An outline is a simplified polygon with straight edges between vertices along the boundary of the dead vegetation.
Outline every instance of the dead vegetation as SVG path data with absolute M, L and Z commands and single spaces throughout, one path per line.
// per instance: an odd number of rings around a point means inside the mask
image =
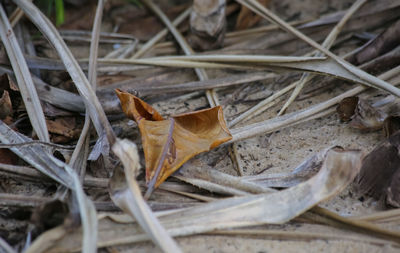
M 399 215 L 400 198 L 399 115 L 399 83 L 400 2 L 390 0 L 322 1 L 309 0 L 305 3 L 289 1 L 224 0 L 162 1 L 142 0 L 133 4 L 123 0 L 65 1 L 66 20 L 59 28 L 31 1 L 15 0 L 0 2 L 0 88 L 2 92 L 0 100 L 0 248 L 5 252 L 127 252 L 131 251 L 198 252 L 254 252 L 267 249 L 277 252 L 316 252 L 321 250 L 361 252 L 378 250 L 397 251 L 400 244 Z

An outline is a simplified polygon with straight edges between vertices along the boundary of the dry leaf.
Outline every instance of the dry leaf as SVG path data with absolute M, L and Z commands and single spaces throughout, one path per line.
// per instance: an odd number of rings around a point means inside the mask
M 239 30 L 240 30 L 252 27 L 258 23 L 261 19 L 261 17 L 250 10 L 247 7 L 243 6 L 242 6 L 239 14 L 237 19 L 235 28 Z M 269 0 L 258 0 L 259 3 L 266 7 L 269 1 Z
M 362 165 L 358 180 L 358 189 L 361 194 L 367 194 L 372 196 L 377 199 L 388 196 L 387 199 L 392 206 L 395 201 L 399 206 L 400 194 L 400 185 L 395 183 L 399 181 L 400 172 L 399 171 L 400 157 L 399 153 L 400 141 L 400 133 L 398 130 L 397 132 L 381 143 L 370 152 L 365 158 Z
M 78 138 L 81 131 L 81 130 L 77 128 L 77 124 L 75 118 L 73 117 L 60 117 L 53 120 L 47 119 L 46 122 L 48 129 L 48 131 L 52 134 L 51 137 L 52 141 L 55 142 L 60 143 L 64 143 Z
M 12 80 L 8 74 L 4 74 L 0 76 L 0 93 L 2 93 L 0 100 L 0 119 L 4 120 L 7 116 L 11 116 L 13 112 L 13 105 L 15 106 L 19 104 L 21 99 L 20 97 L 18 88 Z
M 12 105 L 11 100 L 9 94 L 6 90 L 4 90 L 2 95 L 0 99 L 0 119 L 5 119 L 6 117 L 11 115 L 13 111 L 12 109 Z
M 347 60 L 356 65 L 362 64 L 368 61 L 386 53 L 399 45 L 400 41 L 400 21 L 397 21 L 388 28 L 374 39 L 368 43 L 363 48 L 353 55 L 348 58 Z
M 341 120 L 344 121 L 350 121 L 350 126 L 354 128 L 366 131 L 370 131 L 377 130 L 381 128 L 384 120 L 387 115 L 383 112 L 377 109 L 372 106 L 366 101 L 357 97 L 347 97 L 340 102 L 337 108 L 337 111 Z
M 129 118 L 134 119 L 137 123 L 142 136 L 143 147 L 146 161 L 146 180 L 149 185 L 150 192 L 153 187 L 158 187 L 163 181 L 180 167 L 185 162 L 199 153 L 207 151 L 231 139 L 232 137 L 226 125 L 223 115 L 222 107 L 218 106 L 213 108 L 174 116 L 166 120 L 153 108 L 149 105 L 135 96 L 123 91 L 116 90 L 118 96 L 120 100 L 123 111 Z

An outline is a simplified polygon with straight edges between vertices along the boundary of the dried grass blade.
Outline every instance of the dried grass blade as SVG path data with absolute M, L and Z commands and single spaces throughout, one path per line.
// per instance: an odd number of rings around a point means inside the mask
M 235 74 L 222 78 L 210 79 L 206 81 L 197 81 L 184 83 L 180 84 L 162 85 L 158 85 L 144 86 L 140 84 L 138 85 L 134 85 L 130 82 L 124 83 L 119 84 L 108 87 L 103 90 L 109 90 L 113 92 L 115 88 L 131 88 L 136 90 L 142 95 L 153 94 L 176 93 L 177 91 L 182 92 L 196 91 L 198 90 L 214 88 L 223 88 L 241 84 L 254 82 L 267 79 L 271 79 L 277 76 L 273 73 L 257 72 L 251 72 L 253 73 L 239 74 Z
M 97 252 L 97 241 L 98 227 L 96 210 L 93 203 L 84 197 L 83 191 L 77 191 L 77 198 L 79 205 L 79 209 L 81 217 L 83 230 L 83 247 L 82 252 L 88 253 Z M 73 174 L 74 181 L 77 185 L 84 180 L 86 166 L 89 153 L 89 145 L 90 137 L 88 133 L 90 129 L 90 117 L 88 112 L 89 108 L 86 106 L 86 112 L 84 126 L 75 149 L 70 160 L 70 165 L 75 169 L 80 172 L 80 178 L 77 178 L 76 174 Z M 99 0 L 97 8 L 93 27 L 91 45 L 90 44 L 89 67 L 88 78 L 94 90 L 96 89 L 97 69 L 97 60 L 100 31 L 104 2 L 103 0 Z
M 101 62 L 116 63 L 126 63 L 152 65 L 160 66 L 194 68 L 198 67 L 207 68 L 223 68 L 246 69 L 254 69 L 263 70 L 268 69 L 284 71 L 291 71 L 296 70 L 305 72 L 309 72 L 317 74 L 324 74 L 370 86 L 370 84 L 335 62 L 324 57 L 306 57 L 284 56 L 265 56 L 243 55 L 192 55 L 188 56 L 156 57 L 153 58 L 132 60 L 116 60 L 102 59 Z
M 263 6 L 254 0 L 235 0 L 244 5 L 256 13 L 260 15 L 264 18 L 272 22 L 278 24 L 282 28 L 287 31 L 296 36 L 329 57 L 342 67 L 359 78 L 363 80 L 366 85 L 376 88 L 379 88 L 397 96 L 400 96 L 400 89 L 399 89 L 380 79 L 367 73 L 345 61 L 320 45 L 305 35 L 283 20 Z
M 98 227 L 97 214 L 96 209 L 93 202 L 89 198 L 85 196 L 77 173 L 75 173 L 68 165 L 67 170 L 70 174 L 71 177 L 73 177 L 75 186 L 75 192 L 79 207 L 80 215 L 82 224 L 83 232 L 83 240 L 82 246 L 83 244 L 82 252 L 86 253 L 97 252 L 97 243 Z
M 94 90 L 96 90 L 97 74 L 97 67 L 98 49 L 100 34 L 101 23 L 104 5 L 104 0 L 99 0 L 97 8 L 94 22 L 93 26 L 91 44 L 90 46 L 89 63 L 88 80 Z M 82 131 L 75 149 L 70 160 L 70 165 L 74 168 L 81 170 L 81 183 L 83 180 L 88 156 L 89 142 L 89 138 L 88 134 L 90 127 L 90 115 L 86 112 L 84 125 Z M 88 108 L 85 109 L 88 113 Z
M 305 109 L 264 121 L 257 123 L 238 128 L 231 129 L 233 139 L 227 143 L 243 140 L 263 133 L 275 131 L 284 127 L 295 124 L 314 115 L 323 111 L 340 102 L 344 98 L 353 96 L 367 89 L 367 87 L 363 86 L 359 86 L 328 100 Z M 380 75 L 381 79 L 388 80 L 392 78 L 397 75 L 400 71 L 400 66 L 395 68 L 384 73 Z M 400 84 L 400 79 L 393 83 L 394 86 Z
M 304 183 L 298 185 L 289 189 L 274 193 L 253 195 L 249 195 L 242 197 L 236 197 L 223 200 L 214 201 L 203 205 L 167 213 L 159 217 L 162 223 L 167 229 L 168 233 L 173 236 L 180 236 L 203 233 L 220 229 L 270 223 L 283 223 L 305 211 L 322 200 L 330 197 L 338 193 L 351 182 L 357 173 L 361 165 L 362 154 L 358 151 L 345 151 L 332 149 L 329 152 L 322 168 L 318 174 Z M 99 246 L 107 246 L 131 243 L 143 241 L 150 239 L 132 224 L 121 224 L 115 223 L 111 232 L 111 226 L 107 225 L 107 231 L 102 231 L 104 239 L 99 244 Z M 67 240 L 62 240 L 55 246 L 64 250 L 79 250 L 79 243 L 76 239 L 79 235 L 78 233 Z M 112 236 L 119 231 L 118 238 Z
M 13 0 L 25 13 L 32 22 L 38 27 L 51 43 L 59 54 L 61 58 L 85 103 L 97 132 L 99 136 L 106 132 L 108 140 L 111 144 L 115 142 L 115 136 L 99 101 L 95 93 L 76 60 L 62 39 L 57 30 L 39 9 L 31 3 L 25 0 Z
M 284 88 L 274 94 L 270 96 L 251 108 L 234 119 L 228 123 L 229 127 L 231 127 L 246 119 L 250 118 L 252 116 L 256 116 L 260 110 L 265 110 L 270 107 L 266 107 L 269 103 L 271 107 L 272 105 L 273 100 L 274 101 L 281 96 L 288 92 L 294 88 L 295 88 L 298 83 L 299 82 L 295 82 Z
M 114 175 L 111 183 L 110 184 L 111 192 L 113 200 L 117 205 L 127 213 L 136 218 L 138 222 L 151 238 L 155 244 L 159 246 L 164 252 L 182 252 L 176 243 L 159 222 L 143 199 L 139 186 L 136 180 L 136 174 L 140 167 L 139 160 L 139 156 L 137 150 L 136 145 L 127 140 L 121 140 L 117 139 L 117 141 L 112 148 L 115 154 L 119 157 L 125 168 L 125 176 L 119 175 Z M 128 185 L 127 189 L 124 184 L 121 180 L 126 181 Z M 126 178 L 124 180 L 120 178 L 122 177 Z M 116 170 L 114 173 L 118 173 Z
M 223 68 L 244 69 L 263 70 L 268 69 L 284 71 L 291 71 L 295 70 L 328 75 L 367 85 L 370 84 L 362 79 L 361 79 L 333 61 L 327 59 L 323 57 L 297 57 L 275 56 L 234 55 L 194 55 L 190 56 L 161 57 L 133 60 L 118 60 L 102 59 L 101 62 L 116 63 L 127 63 L 172 67 L 197 68 L 195 67 L 208 68 Z
M 399 245 L 398 243 L 393 243 L 387 240 L 381 239 L 371 238 L 363 236 L 351 235 L 347 234 L 331 233 L 320 233 L 301 231 L 291 231 L 273 230 L 267 229 L 263 230 L 257 229 L 234 229 L 232 230 L 218 230 L 213 232 L 209 232 L 206 234 L 216 235 L 220 235 L 224 236 L 229 235 L 235 236 L 244 235 L 262 235 L 271 238 L 279 240 L 303 240 L 307 241 L 312 240 L 329 240 L 350 241 L 366 243 L 382 246 L 390 244 Z
M 328 50 L 330 49 L 339 34 L 341 30 L 345 24 L 350 18 L 367 0 L 357 0 L 350 8 L 335 27 L 331 31 L 324 41 L 322 46 Z M 296 98 L 303 88 L 306 83 L 315 76 L 312 74 L 306 73 L 302 75 L 299 83 L 297 84 L 295 89 L 289 98 L 286 102 L 282 107 L 277 116 L 284 114 L 286 110 L 290 105 Z M 324 55 L 320 52 L 314 52 L 312 56 L 321 56 Z
M 9 253 L 16 253 L 16 252 L 4 239 L 0 237 L 0 252 Z
M 158 42 L 164 38 L 168 33 L 168 29 L 164 28 L 163 30 L 158 33 L 151 39 L 146 42 L 131 58 L 132 59 L 139 58 L 142 56 L 152 47 Z M 189 8 L 186 10 L 175 19 L 172 23 L 175 27 L 182 23 L 189 16 L 191 12 L 191 8 Z
M 32 76 L 32 78 L 38 92 L 40 99 L 58 107 L 68 110 L 78 112 L 84 112 L 84 104 L 80 96 L 68 91 L 54 87 L 52 87 L 47 84 L 39 78 Z M 10 75 L 14 74 L 11 69 L 5 68 L 0 66 L 0 74 L 6 73 Z
M 395 219 L 399 220 L 400 218 L 400 209 L 394 209 L 392 210 L 383 211 L 379 212 L 365 215 L 357 216 L 350 217 L 353 219 L 358 220 L 368 221 L 379 222 L 384 221 L 388 219 Z
M 52 156 L 43 146 L 35 145 L 30 146 L 23 146 L 10 148 L 12 151 L 37 169 L 73 191 L 73 193 L 77 198 L 79 205 L 81 217 L 84 229 L 84 238 L 85 252 L 93 252 L 93 249 L 96 250 L 95 244 L 93 245 L 93 241 L 92 234 L 88 234 L 87 231 L 92 232 L 91 229 L 96 228 L 95 235 L 96 235 L 97 228 L 96 224 L 97 224 L 96 212 L 93 203 L 85 196 L 77 174 L 72 168 Z M 32 140 L 14 131 L 1 121 L 0 123 L 0 141 L 4 143 L 20 143 Z
M 185 53 L 186 55 L 190 55 L 194 54 L 194 51 L 186 41 L 179 31 L 178 31 L 174 25 L 158 6 L 154 4 L 152 0 L 144 0 L 142 1 L 153 10 L 159 17 L 164 23 L 173 35 Z M 206 91 L 206 95 L 209 103 L 211 107 L 213 107 L 219 105 L 218 98 L 216 92 L 212 89 Z M 198 77 L 201 81 L 208 80 L 208 76 L 204 69 L 199 68 L 195 68 L 195 71 Z
M 61 184 L 71 189 L 73 188 L 73 183 L 72 181 L 63 169 L 50 160 L 50 155 L 47 149 L 39 145 L 32 145 L 28 146 L 14 147 L 9 149 L 40 171 Z M 7 126 L 4 122 L 0 121 L 0 142 L 7 144 L 22 143 L 27 141 L 31 141 L 33 140 L 14 131 Z
M 358 172 L 361 165 L 362 153 L 358 151 L 345 151 L 335 148 L 329 151 L 320 171 L 313 177 L 307 181 L 289 189 L 274 193 L 254 195 L 227 199 L 208 203 L 199 207 L 191 208 L 185 210 L 174 214 L 165 216 L 161 219 L 166 227 L 169 228 L 172 234 L 187 235 L 195 233 L 199 233 L 217 229 L 237 227 L 270 223 L 274 224 L 287 222 L 322 201 L 335 195 L 345 188 L 354 178 Z
M 19 8 L 16 8 L 10 16 L 10 18 L 9 18 L 11 26 L 14 27 L 23 16 L 24 15 L 23 11 Z M 33 0 L 29 0 L 30 2 Z
M 47 252 L 48 249 L 53 246 L 56 241 L 62 239 L 68 232 L 66 228 L 62 226 L 61 226 L 54 228 L 45 232 L 38 237 L 25 252 L 26 253 L 36 253 Z
M 247 195 L 250 193 L 258 194 L 256 193 L 268 193 L 275 192 L 275 190 L 265 187 L 260 186 L 252 182 L 245 180 L 241 177 L 232 176 L 213 169 L 205 164 L 201 163 L 197 160 L 193 160 L 186 163 L 178 172 L 173 176 L 183 181 L 194 185 L 203 189 L 222 194 L 242 196 Z
M 40 140 L 49 142 L 49 137 L 46 122 L 37 92 L 33 83 L 31 75 L 18 42 L 15 36 L 2 5 L 0 3 L 0 35 L 12 65 L 22 97 L 33 128 L 38 136 Z
M 360 220 L 354 220 L 343 217 L 339 215 L 324 208 L 318 207 L 314 207 L 312 211 L 326 218 L 334 220 L 336 222 L 342 223 L 346 225 L 350 225 L 351 227 L 373 232 L 380 235 L 391 239 L 399 243 L 400 241 L 400 232 L 398 231 L 394 231 L 381 228 L 369 222 L 364 221 Z

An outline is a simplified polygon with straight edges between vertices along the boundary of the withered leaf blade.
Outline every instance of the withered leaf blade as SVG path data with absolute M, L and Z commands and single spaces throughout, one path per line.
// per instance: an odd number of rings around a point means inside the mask
M 351 183 L 360 169 L 363 153 L 356 150 L 346 150 L 336 147 L 327 151 L 326 157 L 319 172 L 308 180 L 288 189 L 271 193 L 251 194 L 239 197 L 234 197 L 213 201 L 202 205 L 166 213 L 159 217 L 161 223 L 171 236 L 185 236 L 199 234 L 220 229 L 225 229 L 266 224 L 280 224 L 288 221 L 303 213 L 319 203 L 337 195 Z M 99 222 L 105 226 L 100 226 L 99 236 L 103 239 L 99 242 L 103 245 L 115 245 L 142 241 L 146 238 L 137 224 L 118 224 L 110 220 L 106 219 Z M 81 241 L 77 239 L 80 233 L 69 233 L 68 236 L 56 241 L 52 249 L 65 252 L 80 248 Z M 115 240 L 115 235 L 118 235 L 118 240 Z M 103 222 L 108 220 L 107 225 Z
M 277 224 L 286 222 L 296 217 L 320 202 L 328 199 L 338 194 L 353 181 L 360 169 L 363 152 L 356 150 L 344 150 L 338 147 L 329 150 L 319 172 L 308 180 L 288 189 L 272 193 L 268 193 L 231 198 L 220 200 L 205 204 L 199 207 L 189 208 L 161 218 L 163 225 L 168 228 L 173 228 L 185 235 L 218 229 L 267 224 Z
M 399 130 L 400 130 L 400 116 L 398 115 L 393 115 L 386 117 L 386 118 L 383 123 L 383 130 L 385 137 L 389 137 L 395 133 Z
M 204 152 L 216 147 L 232 138 L 224 120 L 222 108 L 219 106 L 212 108 L 174 116 L 165 121 L 160 114 L 153 108 L 149 105 L 135 96 L 123 91 L 116 90 L 118 96 L 121 102 L 122 109 L 128 117 L 134 119 L 137 123 L 142 136 L 142 140 L 146 163 L 146 180 L 149 184 L 149 191 L 152 186 L 157 187 L 164 181 L 184 163 L 197 154 Z M 150 182 L 154 179 L 154 183 Z
M 384 120 L 387 115 L 380 110 L 375 108 L 367 101 L 363 99 L 356 97 L 347 97 L 340 102 L 337 108 L 337 111 L 341 120 L 346 122 L 350 120 L 350 127 L 358 129 L 364 131 L 372 131 L 377 130 L 381 128 Z
M 389 186 L 392 194 L 396 192 L 398 193 L 400 189 L 400 185 L 393 184 L 396 180 L 395 175 L 398 174 L 400 162 L 399 150 L 398 149 L 400 145 L 400 132 L 398 131 L 386 140 L 382 142 L 369 153 L 365 158 L 362 165 L 358 179 L 358 191 L 362 194 L 367 194 L 372 196 L 377 199 L 385 196 Z
M 397 21 L 389 26 L 385 31 L 380 34 L 375 38 L 364 46 L 360 51 L 349 57 L 348 61 L 356 65 L 362 64 L 383 54 L 398 46 L 400 42 L 400 35 L 399 37 L 400 29 L 400 21 Z

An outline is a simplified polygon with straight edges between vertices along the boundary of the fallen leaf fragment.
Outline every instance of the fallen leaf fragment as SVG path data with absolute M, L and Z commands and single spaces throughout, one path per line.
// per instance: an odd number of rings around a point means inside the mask
M 2 94 L 0 100 L 0 119 L 4 120 L 7 116 L 11 116 L 13 112 L 13 106 L 15 106 L 15 104 L 19 104 L 20 99 L 19 95 L 19 91 L 18 88 L 12 80 L 9 75 L 5 74 L 4 74 L 0 76 L 0 94 Z M 15 97 L 18 96 L 18 98 Z
M 46 125 L 47 123 L 48 130 L 51 134 L 51 139 L 53 142 L 60 143 L 64 143 L 78 138 L 81 131 L 82 130 L 78 129 L 76 121 L 74 117 L 60 117 L 53 120 L 49 119 L 46 120 Z
M 367 194 L 377 199 L 386 198 L 386 202 L 390 205 L 400 207 L 400 186 L 398 182 L 400 179 L 400 168 L 399 170 L 400 158 L 399 152 L 400 144 L 400 131 L 398 131 L 385 140 L 378 145 L 364 158 L 358 179 L 358 191 L 362 194 Z
M 358 129 L 365 131 L 372 131 L 377 130 L 382 128 L 383 122 L 387 115 L 386 113 L 376 108 L 371 105 L 365 100 L 358 97 L 347 97 L 342 100 L 337 107 L 337 111 L 341 120 L 346 122 L 350 120 L 350 127 Z
M 235 28 L 239 30 L 244 30 L 242 29 L 250 28 L 257 24 L 261 19 L 261 17 L 244 6 L 242 6 L 239 14 L 237 19 Z M 258 0 L 258 2 L 264 6 L 267 6 L 269 0 Z
M 127 117 L 134 119 L 137 123 L 141 133 L 143 146 L 146 162 L 146 179 L 149 189 L 145 196 L 149 196 L 153 188 L 157 187 L 164 181 L 184 163 L 197 154 L 204 152 L 216 147 L 232 138 L 224 120 L 222 108 L 219 106 L 208 109 L 177 115 L 165 120 L 154 108 L 135 96 L 117 89 L 116 91 L 121 103 L 122 108 Z
M 4 90 L 2 95 L 0 99 L 0 119 L 5 119 L 6 117 L 11 115 L 13 111 L 12 109 L 12 105 L 11 100 L 9 94 L 6 90 Z

